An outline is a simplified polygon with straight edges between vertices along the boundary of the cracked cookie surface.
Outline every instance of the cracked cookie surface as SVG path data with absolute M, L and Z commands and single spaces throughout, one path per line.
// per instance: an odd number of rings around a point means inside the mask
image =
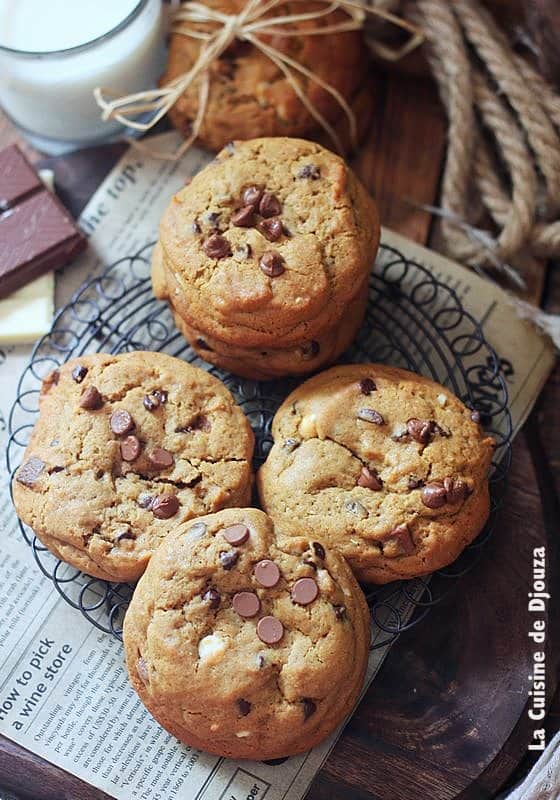
M 140 698 L 158 722 L 180 740 L 205 751 L 236 758 L 267 759 L 291 755 L 309 749 L 331 733 L 355 705 L 364 678 L 370 638 L 369 612 L 362 592 L 344 560 L 336 552 L 327 550 L 307 535 L 277 540 L 272 522 L 261 510 L 228 509 L 176 527 L 157 551 L 137 587 L 125 618 L 123 636 L 129 677 Z
M 280 535 L 297 535 L 303 525 L 327 546 L 337 548 L 347 559 L 360 581 L 379 583 L 425 575 L 452 562 L 480 532 L 489 514 L 488 472 L 494 448 L 493 439 L 485 435 L 475 414 L 448 390 L 426 378 L 404 370 L 373 364 L 334 367 L 308 380 L 288 396 L 275 415 L 272 428 L 274 444 L 256 479 L 262 505 L 273 519 Z
M 180 328 L 200 357 L 248 377 L 259 378 L 310 372 L 335 359 L 352 339 L 362 321 L 367 299 L 367 281 L 379 243 L 379 226 L 375 204 L 342 159 L 314 143 L 296 139 L 277 138 L 236 142 L 175 195 L 162 218 L 159 241 L 154 253 L 152 274 L 155 295 L 169 301 L 176 318 L 184 321 Z
M 93 354 L 70 360 L 44 379 L 39 404 L 40 413 L 21 465 L 13 479 L 13 496 L 18 515 L 58 557 L 91 575 L 113 581 L 137 580 L 155 549 L 177 523 L 226 507 L 250 502 L 254 437 L 248 422 L 226 387 L 213 376 L 180 360 L 161 353 L 139 351 L 117 355 Z

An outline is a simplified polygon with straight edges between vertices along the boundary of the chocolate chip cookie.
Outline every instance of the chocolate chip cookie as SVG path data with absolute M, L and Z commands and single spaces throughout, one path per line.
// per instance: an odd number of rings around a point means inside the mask
M 213 376 L 180 360 L 158 352 L 134 352 L 117 355 L 92 354 L 69 361 L 44 379 L 39 403 L 40 413 L 21 465 L 13 479 L 13 499 L 18 514 L 48 548 L 60 558 L 91 575 L 113 581 L 132 581 L 141 575 L 155 548 L 179 523 L 225 507 L 249 503 L 251 492 L 251 465 L 254 437 L 246 418 L 225 386 Z
M 495 442 L 481 430 L 478 413 L 468 409 L 447 389 L 426 378 L 400 369 L 373 364 L 334 367 L 308 380 L 288 396 L 275 416 L 272 429 L 275 442 L 257 480 L 262 505 L 272 518 L 280 534 L 298 535 L 302 527 L 346 557 L 359 580 L 378 583 L 425 575 L 452 562 L 480 532 L 489 514 L 488 472 Z
M 221 56 L 209 66 L 209 95 L 198 139 L 203 146 L 218 151 L 234 138 L 247 139 L 259 136 L 314 136 L 320 129 L 316 119 L 311 115 L 282 71 L 270 58 L 250 43 L 235 40 Z M 294 75 L 303 93 L 328 122 L 335 126 L 345 116 L 340 103 L 320 83 L 328 84 L 352 106 L 367 75 L 368 54 L 361 31 L 301 36 L 302 31 L 326 27 L 349 19 L 341 10 L 313 20 L 299 19 L 289 25 L 295 36 L 258 34 L 266 44 L 281 52 L 315 74 L 319 83 L 295 70 Z M 200 52 L 201 40 L 178 32 L 171 35 L 167 68 L 161 82 L 165 85 L 191 69 Z M 184 92 L 169 113 L 172 123 L 187 137 L 198 111 L 201 78 Z M 300 15 L 325 8 L 321 4 L 310 2 L 288 3 L 270 12 L 269 16 L 289 14 Z M 236 14 L 244 9 L 245 0 L 208 0 L 206 6 L 228 14 Z M 203 32 L 215 31 L 215 25 L 188 23 L 188 28 Z
M 182 331 L 200 357 L 246 377 L 259 379 L 311 372 L 337 358 L 353 338 L 363 318 L 367 301 L 367 281 L 379 243 L 379 226 L 374 203 L 343 160 L 316 144 L 302 140 L 279 138 L 244 141 L 226 149 L 173 198 L 162 219 L 153 262 L 153 282 L 155 295 L 168 300 Z
M 124 643 L 129 677 L 142 702 L 161 725 L 186 744 L 209 752 L 236 758 L 271 759 L 306 751 L 331 733 L 353 709 L 364 678 L 370 638 L 369 613 L 364 597 L 344 559 L 306 535 L 277 541 L 272 522 L 261 510 L 229 509 L 177 526 L 155 553 L 135 591 L 124 622 Z

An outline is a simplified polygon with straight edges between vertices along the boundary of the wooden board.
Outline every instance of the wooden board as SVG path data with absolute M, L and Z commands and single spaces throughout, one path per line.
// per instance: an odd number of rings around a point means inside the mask
M 550 586 L 558 582 L 558 553 L 554 527 L 557 502 L 545 452 L 534 416 L 515 445 L 512 477 L 497 530 L 477 568 L 459 582 L 453 592 L 423 622 L 398 640 L 336 747 L 312 785 L 309 796 L 313 800 L 417 800 L 429 797 L 433 800 L 480 800 L 492 796 L 510 775 L 526 751 L 528 737 L 526 709 L 530 652 L 527 636 L 529 620 L 525 601 L 531 575 L 531 547 L 547 543 L 550 569 Z M 420 242 L 428 242 L 431 222 L 429 215 L 406 202 L 431 203 L 436 200 L 445 140 L 445 124 L 432 86 L 409 78 L 377 76 L 377 106 L 372 131 L 355 166 L 379 203 L 383 223 Z M 34 800 L 98 800 L 107 796 L 0 737 L 0 784 Z M 52 161 L 65 201 L 77 213 L 118 155 L 119 147 Z M 560 649 L 560 616 L 552 599 L 548 644 L 549 700 L 554 692 Z M 560 383 L 557 379 L 544 417 L 559 433 L 558 406 Z M 15 139 L 13 131 L 4 126 L 4 142 Z

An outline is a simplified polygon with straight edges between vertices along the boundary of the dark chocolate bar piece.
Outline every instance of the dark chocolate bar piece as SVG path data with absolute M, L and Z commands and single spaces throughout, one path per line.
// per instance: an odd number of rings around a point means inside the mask
M 0 300 L 46 272 L 64 266 L 86 247 L 86 238 L 77 227 L 70 215 L 53 194 L 46 190 L 31 166 L 17 147 L 12 146 L 0 153 L 0 239 Z
M 22 201 L 24 197 L 43 188 L 42 182 L 17 145 L 10 145 L 0 152 L 0 213 Z

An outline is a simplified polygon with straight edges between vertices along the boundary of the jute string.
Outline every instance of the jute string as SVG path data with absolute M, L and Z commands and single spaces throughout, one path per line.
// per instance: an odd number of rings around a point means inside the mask
M 334 146 L 339 152 L 343 152 L 342 143 L 335 129 L 310 100 L 301 82 L 301 77 L 318 85 L 336 100 L 347 118 L 352 146 L 357 147 L 357 122 L 354 114 L 343 96 L 311 70 L 261 38 L 268 35 L 276 37 L 296 37 L 333 34 L 361 29 L 368 14 L 404 29 L 410 36 L 402 47 L 392 49 L 375 40 L 370 45 L 377 55 L 387 60 L 395 60 L 403 57 L 423 41 L 422 34 L 414 25 L 398 17 L 386 9 L 373 7 L 359 0 L 316 0 L 317 10 L 298 13 L 271 15 L 277 7 L 286 5 L 286 0 L 248 0 L 240 14 L 227 14 L 195 1 L 181 3 L 172 13 L 172 32 L 202 41 L 198 58 L 190 70 L 157 89 L 144 91 L 122 97 L 109 89 L 100 87 L 95 89 L 94 96 L 102 111 L 102 119 L 115 119 L 129 127 L 142 132 L 147 131 L 160 121 L 189 87 L 200 77 L 197 114 L 192 124 L 190 134 L 175 153 L 157 152 L 145 146 L 151 154 L 170 160 L 178 158 L 190 147 L 197 137 L 206 112 L 210 86 L 210 67 L 226 50 L 235 39 L 250 43 L 272 61 L 282 73 L 310 115 L 329 136 Z M 348 18 L 331 24 L 297 29 L 292 26 L 298 23 L 327 18 L 336 11 L 343 11 Z M 138 114 L 150 113 L 149 121 L 138 121 Z M 290 0 L 291 6 L 308 0 Z M 142 148 L 142 143 L 132 142 L 138 147 Z
M 342 150 L 337 133 L 310 101 L 301 81 L 315 82 L 336 99 L 348 119 L 350 134 L 355 144 L 356 119 L 341 94 L 308 69 L 259 37 L 264 35 L 287 36 L 324 35 L 363 28 L 367 14 L 377 21 L 385 21 L 405 29 L 410 37 L 403 47 L 393 50 L 381 42 L 376 25 L 367 37 L 372 50 L 384 59 L 395 60 L 407 54 L 426 37 L 428 55 L 448 117 L 448 146 L 443 176 L 440 207 L 428 207 L 440 217 L 444 252 L 478 270 L 490 268 L 518 287 L 525 285 L 518 268 L 520 253 L 536 258 L 560 256 L 560 98 L 529 63 L 514 53 L 503 32 L 478 0 L 414 0 L 405 7 L 412 10 L 405 21 L 400 15 L 402 0 L 318 0 L 325 7 L 307 13 L 270 16 L 285 0 L 248 0 L 240 15 L 228 15 L 196 2 L 181 3 L 173 16 L 173 31 L 202 41 L 199 57 L 190 70 L 161 88 L 120 98 L 107 89 L 97 88 L 94 95 L 106 119 L 112 118 L 143 132 L 155 125 L 193 82 L 200 78 L 197 114 L 189 136 L 175 153 L 149 153 L 173 160 L 186 151 L 196 139 L 206 111 L 210 87 L 209 67 L 236 38 L 251 43 L 278 67 L 311 116 L 328 133 L 336 149 Z M 347 20 L 294 31 L 293 23 L 323 18 L 340 9 L 346 13 Z M 534 311 L 531 317 L 546 329 L 560 347 L 560 319 Z M 138 115 L 150 111 L 150 121 L 138 121 Z M 531 315 L 526 304 L 520 310 L 523 316 Z

